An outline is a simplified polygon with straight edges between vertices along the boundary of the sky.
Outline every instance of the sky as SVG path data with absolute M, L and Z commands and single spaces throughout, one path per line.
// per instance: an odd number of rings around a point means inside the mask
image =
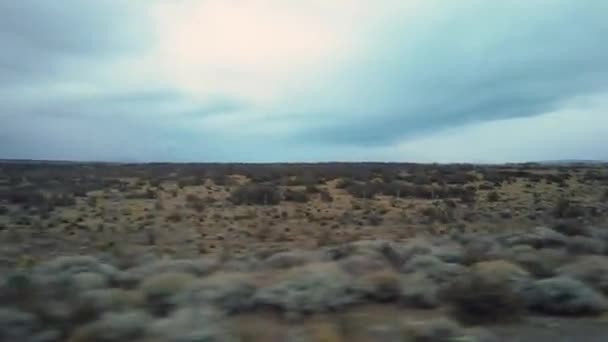
M 536 0 L 489 1 L 485 0 L 148 0 L 32 0 L 0 2 L 0 158 L 116 161 L 237 162 L 397 161 L 402 162 L 477 162 L 490 163 L 576 159 L 608 161 L 608 1 Z

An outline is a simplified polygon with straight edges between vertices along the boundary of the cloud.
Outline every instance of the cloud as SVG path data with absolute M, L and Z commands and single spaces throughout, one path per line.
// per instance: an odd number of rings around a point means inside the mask
M 555 0 L 489 2 L 478 0 L 451 2 L 435 0 L 391 0 L 375 3 L 362 0 L 306 1 L 253 0 L 205 1 L 183 0 L 55 2 L 36 0 L 0 3 L 0 39 L 4 47 L 0 59 L 0 157 L 195 161 L 368 160 L 507 160 L 607 157 L 592 147 L 592 139 L 604 139 L 596 130 L 606 107 L 601 100 L 608 92 L 608 49 L 603 40 L 608 34 L 608 3 Z M 536 125 L 555 135 L 543 142 L 527 125 Z M 522 140 L 541 147 L 536 155 L 523 147 Z M 594 98 L 593 106 L 584 108 L 583 98 Z
M 125 53 L 142 49 L 141 38 L 146 32 L 144 20 L 138 20 L 137 11 L 142 9 L 133 5 L 140 0 L 127 3 L 113 0 L 106 1 L 96 0 L 83 2 L 77 1 L 64 2 L 56 1 L 34 0 L 30 1 L 4 1 L 0 3 L 0 39 L 3 45 L 3 52 L 0 56 L 0 84 L 6 83 L 27 82 L 31 79 L 36 81 L 63 76 L 71 71 L 72 63 L 78 63 L 86 59 L 97 59 L 113 57 L 119 51 Z
M 412 21 L 394 22 L 374 34 L 366 56 L 341 77 L 330 78 L 314 96 L 328 96 L 324 108 L 306 108 L 324 119 L 315 120 L 311 126 L 302 128 L 302 136 L 343 144 L 368 145 L 384 145 L 441 128 L 470 123 L 508 118 L 541 115 L 560 107 L 563 103 L 577 96 L 604 91 L 608 86 L 608 47 L 601 42 L 608 31 L 608 22 L 604 20 L 604 14 L 608 12 L 608 5 L 601 3 L 579 3 L 560 1 L 539 1 L 535 2 L 509 1 L 500 4 L 468 1 L 447 4 L 434 2 L 420 17 Z
M 608 160 L 608 152 L 603 148 L 608 142 L 604 127 L 608 126 L 608 116 L 604 113 L 608 112 L 608 92 L 592 96 L 587 96 L 570 101 L 561 108 L 538 116 L 513 118 L 479 123 L 444 129 L 418 139 L 402 141 L 394 147 L 383 151 L 385 158 L 399 160 L 399 156 L 405 155 L 426 162 L 439 160 L 446 162 L 479 162 L 490 163 L 510 161 L 519 162 L 573 159 L 594 160 Z

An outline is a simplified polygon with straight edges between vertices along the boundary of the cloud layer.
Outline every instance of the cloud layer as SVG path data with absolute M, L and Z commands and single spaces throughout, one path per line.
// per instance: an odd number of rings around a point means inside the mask
M 0 158 L 25 158 L 99 160 L 226 161 L 315 161 L 338 160 L 448 161 L 510 161 L 564 159 L 608 159 L 604 146 L 608 141 L 600 127 L 608 127 L 608 46 L 603 42 L 608 33 L 608 4 L 601 2 L 579 2 L 556 0 L 486 2 L 479 0 L 453 2 L 416 0 L 371 2 L 362 0 L 306 1 L 251 0 L 209 1 L 71 1 L 0 2 L 0 40 L 4 48 L 0 59 Z

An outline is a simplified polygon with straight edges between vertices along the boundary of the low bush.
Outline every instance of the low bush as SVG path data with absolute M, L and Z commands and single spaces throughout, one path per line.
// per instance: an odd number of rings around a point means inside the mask
M 205 210 L 206 204 L 205 200 L 202 198 L 194 194 L 188 194 L 186 197 L 186 202 L 189 208 L 190 208 L 198 212 L 202 212 Z
M 297 191 L 289 189 L 287 189 L 284 193 L 282 198 L 286 201 L 290 202 L 305 203 L 309 201 L 309 198 L 306 192 Z
M 194 284 L 196 278 L 190 274 L 186 273 L 180 273 L 172 272 L 155 275 L 145 279 L 140 286 L 140 288 L 144 295 L 149 311 L 156 315 L 164 316 L 175 306 L 174 297 L 185 291 Z
M 567 198 L 561 196 L 557 201 L 553 209 L 553 215 L 557 218 L 576 218 L 585 216 L 585 212 L 584 209 Z
M 533 310 L 548 314 L 569 315 L 592 315 L 604 312 L 608 309 L 608 303 L 604 297 L 600 294 L 580 281 L 566 277 L 557 277 L 537 281 L 528 287 L 522 290 L 522 295 L 525 300 L 526 305 Z
M 452 305 L 453 313 L 458 320 L 468 323 L 476 323 L 495 322 L 503 320 L 512 320 L 518 318 L 524 311 L 524 303 L 508 284 L 491 281 L 474 272 L 472 272 L 460 277 L 443 290 L 441 295 L 448 303 Z
M 381 192 L 381 184 L 372 182 L 368 182 L 366 183 L 356 184 L 352 185 L 347 188 L 348 193 L 357 198 L 362 198 L 369 199 L 373 198 Z
M 342 307 L 360 302 L 365 294 L 364 289 L 359 289 L 347 274 L 334 265 L 318 264 L 312 264 L 301 267 L 293 268 L 285 276 L 267 287 L 261 287 L 255 296 L 256 305 L 277 308 L 287 313 L 310 313 L 321 312 Z
M 357 184 L 355 181 L 349 178 L 343 178 L 337 181 L 335 187 L 338 189 L 346 189 Z
M 500 196 L 498 192 L 497 191 L 493 191 L 489 193 L 488 192 L 487 199 L 490 202 L 496 202 L 500 200 Z
M 234 204 L 239 205 L 276 205 L 280 203 L 281 197 L 279 192 L 276 187 L 268 185 L 254 184 L 249 184 L 240 187 L 233 191 L 228 199 Z
M 457 341 L 472 341 L 465 333 L 463 328 L 457 323 L 447 319 L 441 319 L 434 319 L 429 321 L 413 322 L 407 322 L 403 328 L 404 337 L 403 341 L 414 342 L 425 342 L 436 341 L 440 342 Z

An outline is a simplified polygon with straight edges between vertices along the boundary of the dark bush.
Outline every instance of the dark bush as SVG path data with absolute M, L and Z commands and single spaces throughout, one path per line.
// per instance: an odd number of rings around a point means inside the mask
M 314 185 L 307 185 L 305 191 L 310 194 L 315 194 L 320 192 L 321 190 Z
M 283 193 L 283 198 L 285 201 L 301 203 L 305 203 L 309 201 L 309 197 L 308 197 L 307 193 L 304 192 L 288 189 Z
M 345 178 L 338 180 L 335 186 L 338 189 L 346 189 L 357 184 L 355 181 L 349 178 Z
M 248 184 L 238 188 L 231 193 L 229 200 L 236 205 L 276 205 L 280 203 L 281 197 L 279 192 L 276 187 L 268 185 L 254 184 Z
M 489 183 L 483 183 L 479 185 L 479 189 L 482 190 L 490 190 L 494 189 L 494 185 Z
M 6 199 L 9 203 L 13 204 L 33 206 L 38 206 L 45 203 L 46 199 L 44 195 L 39 191 L 35 189 L 23 187 L 24 188 L 13 188 L 1 194 L 2 198 Z
M 366 218 L 370 226 L 379 226 L 383 221 L 383 216 L 378 213 L 370 213 Z
M 575 218 L 585 216 L 585 212 L 583 208 L 564 197 L 560 197 L 557 201 L 553 210 L 553 213 L 556 218 Z
M 50 197 L 48 201 L 51 205 L 59 207 L 65 207 L 72 206 L 76 204 L 76 201 L 74 197 L 66 194 L 55 194 Z
M 446 183 L 449 184 L 455 184 L 464 185 L 470 182 L 473 182 L 477 180 L 477 176 L 471 174 L 465 173 L 456 173 L 452 174 L 446 174 L 442 176 L 441 180 Z
M 367 182 L 369 183 L 357 184 L 353 185 L 347 188 L 348 193 L 357 198 L 363 198 L 370 199 L 374 197 L 381 192 L 381 186 L 379 183 Z
M 204 180 L 202 178 L 198 177 L 191 177 L 187 178 L 184 178 L 178 179 L 177 184 L 179 188 L 183 188 L 187 186 L 198 186 L 202 185 Z
M 411 196 L 413 192 L 413 187 L 410 185 L 395 181 L 387 183 L 380 183 L 380 190 L 383 195 L 389 196 L 393 196 L 399 198 Z
M 180 222 L 182 219 L 182 215 L 178 212 L 174 212 L 167 216 L 167 221 L 175 223 Z
M 229 176 L 224 174 L 216 174 L 218 175 L 213 175 L 209 176 L 209 177 L 215 185 L 219 186 L 223 186 L 230 185 L 231 181 Z
M 490 202 L 496 202 L 500 200 L 500 196 L 498 192 L 497 191 L 493 191 L 489 193 L 488 192 L 487 199 Z
M 204 199 L 194 194 L 188 194 L 186 197 L 186 202 L 188 207 L 198 212 L 201 212 L 205 210 L 206 204 Z
M 585 235 L 588 231 L 581 223 L 576 220 L 561 220 L 555 224 L 552 228 L 556 231 L 562 234 L 570 236 L 581 235 Z
M 503 321 L 516 319 L 524 312 L 525 306 L 524 302 L 513 290 L 507 283 L 501 283 L 490 281 L 482 276 L 472 272 L 458 278 L 442 291 L 442 296 L 448 303 L 452 305 L 453 313 L 457 319 L 463 322 L 472 324 Z
M 320 193 L 321 200 L 326 203 L 333 202 L 333 198 L 328 191 L 322 190 Z
M 156 192 L 151 189 L 149 189 L 145 191 L 139 191 L 131 192 L 126 195 L 125 196 L 126 199 L 153 199 L 157 198 L 157 196 Z
M 414 174 L 410 176 L 407 180 L 414 184 L 419 185 L 428 185 L 432 183 L 432 181 L 430 177 L 423 173 L 417 173 L 419 174 Z
M 438 221 L 442 223 L 449 223 L 455 220 L 454 212 L 454 208 L 447 206 L 434 206 L 432 207 L 428 207 L 421 210 L 421 214 L 425 217 L 431 222 Z

